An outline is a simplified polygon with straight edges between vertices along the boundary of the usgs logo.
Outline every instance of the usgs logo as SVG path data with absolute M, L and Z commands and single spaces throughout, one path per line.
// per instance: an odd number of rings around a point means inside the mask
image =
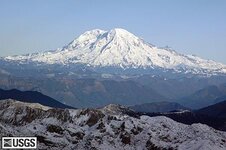
M 2 149 L 37 149 L 37 138 L 35 137 L 2 137 Z

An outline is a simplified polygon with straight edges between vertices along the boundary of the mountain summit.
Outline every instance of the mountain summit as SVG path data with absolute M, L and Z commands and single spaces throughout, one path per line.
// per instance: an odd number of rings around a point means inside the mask
M 116 28 L 109 31 L 106 31 L 98 29 L 88 31 L 84 33 L 64 47 L 55 51 L 46 52 L 20 56 L 10 56 L 3 58 L 7 61 L 20 61 L 21 64 L 30 62 L 34 63 L 55 64 L 67 65 L 80 64 L 90 67 L 103 68 L 109 67 L 127 69 L 147 69 L 170 70 L 179 73 L 205 74 L 226 73 L 226 65 L 210 60 L 206 60 L 196 56 L 190 55 L 184 55 L 176 52 L 176 51 L 166 48 L 159 48 L 150 44 L 142 39 L 127 31 L 124 29 Z

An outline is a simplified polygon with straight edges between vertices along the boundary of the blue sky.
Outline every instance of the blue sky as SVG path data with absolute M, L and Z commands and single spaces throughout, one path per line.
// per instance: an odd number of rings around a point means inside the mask
M 226 64 L 226 0 L 149 0 L 75 0 L 0 0 L 0 56 L 29 53 L 57 49 L 67 44 L 85 31 L 97 28 L 107 30 L 118 27 L 123 28 L 143 38 L 147 41 L 159 47 L 165 46 L 169 46 L 179 52 L 187 54 L 195 54 L 201 57 L 222 62 Z

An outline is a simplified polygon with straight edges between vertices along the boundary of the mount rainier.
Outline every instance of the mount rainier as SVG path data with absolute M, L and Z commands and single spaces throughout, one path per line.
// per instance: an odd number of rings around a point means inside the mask
M 87 68 L 93 68 L 91 69 L 100 68 L 116 68 L 126 70 L 132 69 L 147 70 L 151 72 L 155 69 L 161 71 L 172 71 L 177 73 L 181 73 L 202 74 L 226 74 L 226 65 L 210 60 L 206 60 L 196 56 L 190 55 L 184 55 L 177 52 L 168 48 L 159 48 L 150 44 L 142 39 L 127 31 L 123 29 L 117 28 L 109 31 L 104 31 L 99 29 L 88 31 L 84 33 L 67 45 L 60 49 L 53 51 L 49 51 L 41 53 L 28 54 L 26 55 L 10 56 L 2 58 L 2 61 L 20 64 L 25 64 L 52 65 L 56 64 L 66 66 L 81 65 Z

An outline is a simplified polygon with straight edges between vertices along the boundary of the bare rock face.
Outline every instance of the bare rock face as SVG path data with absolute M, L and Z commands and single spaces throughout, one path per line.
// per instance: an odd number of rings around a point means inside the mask
M 4 100 L 0 102 L 0 136 L 36 136 L 38 139 L 38 148 L 42 149 L 59 150 L 57 149 L 68 150 L 72 149 L 85 150 L 89 150 L 93 149 L 104 150 L 109 149 L 116 150 L 124 150 L 128 149 L 135 150 L 139 149 L 146 150 L 177 149 L 181 150 L 188 149 L 195 149 L 199 148 L 201 150 L 211 149 L 224 150 L 226 149 L 226 133 L 222 132 L 201 124 L 185 125 L 174 121 L 166 117 L 151 117 L 145 116 L 135 117 L 131 114 L 131 110 L 125 107 L 118 105 L 111 105 L 98 109 L 56 109 L 39 105 L 41 104 L 24 103 L 12 100 Z
M 69 121 L 72 119 L 68 110 L 66 109 L 52 109 L 49 107 L 43 106 L 39 104 L 33 104 L 25 103 L 13 100 L 8 100 L 4 101 L 1 101 L 0 111 L 0 115 L 1 121 L 2 121 L 6 123 L 10 123 L 14 125 L 23 125 L 31 122 L 37 119 L 43 119 L 48 117 L 52 117 L 57 119 L 61 121 Z

